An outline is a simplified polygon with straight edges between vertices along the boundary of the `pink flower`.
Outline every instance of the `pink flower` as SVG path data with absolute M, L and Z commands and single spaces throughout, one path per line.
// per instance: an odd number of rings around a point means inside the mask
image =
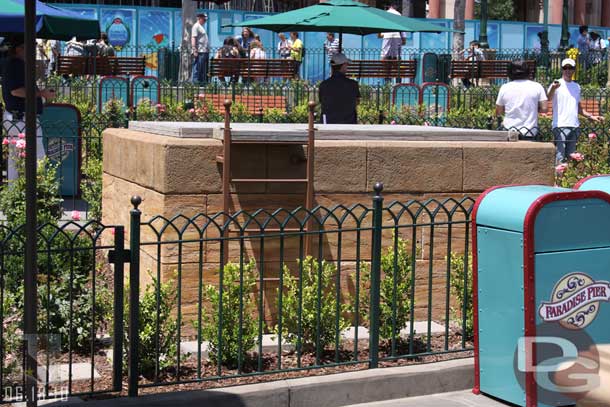
M 577 152 L 570 154 L 570 158 L 576 161 L 580 161 L 584 160 L 584 156 L 580 153 Z
M 25 158 L 26 157 L 26 153 L 23 151 L 19 153 L 19 157 L 21 158 Z
M 17 142 L 17 140 L 13 138 L 11 138 L 9 142 L 10 142 L 11 145 L 15 145 Z
M 564 173 L 568 166 L 566 163 L 564 163 L 557 165 L 555 168 L 555 170 L 558 175 L 562 175 Z
M 4 138 L 2 142 L 2 145 L 7 145 L 9 144 L 9 140 L 8 138 Z
M 15 147 L 18 149 L 24 149 L 26 148 L 26 144 L 25 140 L 18 140 L 17 142 L 16 140 Z
M 71 213 L 71 219 L 75 221 L 80 221 L 81 219 L 80 212 L 76 210 L 73 210 Z
M 588 134 L 588 137 L 590 141 L 593 141 L 597 139 L 597 135 L 593 132 Z
M 194 108 L 191 108 L 191 110 L 190 108 L 188 112 L 191 114 L 194 114 L 195 110 Z
M 19 139 L 25 139 L 25 134 L 23 133 L 19 133 L 18 136 Z
M 396 121 L 394 120 L 392 120 L 390 124 L 392 125 L 396 125 Z
M 202 101 L 205 100 L 205 95 L 203 94 L 199 94 L 198 97 L 198 99 Z

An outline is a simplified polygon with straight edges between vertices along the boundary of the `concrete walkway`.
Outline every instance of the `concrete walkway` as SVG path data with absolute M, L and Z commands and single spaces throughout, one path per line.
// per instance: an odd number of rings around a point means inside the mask
M 473 358 L 399 367 L 374 369 L 322 376 L 283 380 L 259 384 L 204 390 L 182 391 L 141 396 L 136 398 L 121 397 L 123 398 L 85 402 L 83 406 L 94 407 L 123 407 L 127 406 L 166 407 L 184 407 L 205 406 L 234 407 L 337 407 L 361 403 L 368 405 L 379 401 L 469 389 L 473 386 Z M 48 406 L 68 405 L 59 403 L 52 403 Z
M 464 390 L 462 391 L 452 392 L 414 397 L 382 401 L 378 402 L 359 404 L 354 404 L 346 407 L 436 407 L 503 407 L 512 406 L 512 404 L 506 404 L 495 400 L 484 395 L 474 395 L 471 390 Z

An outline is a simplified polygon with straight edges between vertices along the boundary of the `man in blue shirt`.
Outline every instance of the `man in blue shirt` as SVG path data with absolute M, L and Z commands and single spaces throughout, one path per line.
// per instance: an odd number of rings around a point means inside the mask
M 343 53 L 337 53 L 332 56 L 331 61 L 332 76 L 321 83 L 319 89 L 319 99 L 321 104 L 322 120 L 322 124 L 357 124 L 357 107 L 360 98 L 359 85 L 355 80 L 347 78 L 346 75 L 348 66 L 351 61 Z
M 23 38 L 18 37 L 11 40 L 11 47 L 9 51 L 9 55 L 2 78 L 2 94 L 5 104 L 5 109 L 3 113 L 3 125 L 6 131 L 9 141 L 8 179 L 13 180 L 18 176 L 14 160 L 21 153 L 25 153 L 24 150 L 18 151 L 15 144 L 10 143 L 11 138 L 16 141 L 20 134 L 25 133 L 25 99 L 26 95 L 25 86 L 25 73 L 24 50 Z M 54 90 L 48 89 L 39 90 L 37 87 L 36 91 L 37 115 L 41 114 L 43 109 L 43 98 L 48 101 L 54 98 L 55 94 Z M 43 134 L 39 123 L 37 120 L 37 132 L 36 136 L 37 144 L 37 158 L 40 159 L 44 157 L 45 153 L 42 141 Z

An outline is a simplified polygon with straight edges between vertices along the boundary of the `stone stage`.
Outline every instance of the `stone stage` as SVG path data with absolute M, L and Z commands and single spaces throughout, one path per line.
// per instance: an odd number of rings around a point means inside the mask
M 376 182 L 383 182 L 385 203 L 397 201 L 475 197 L 488 187 L 505 184 L 553 184 L 555 150 L 553 144 L 516 141 L 508 132 L 395 125 L 316 125 L 314 171 L 314 205 L 332 206 L 362 204 L 371 208 L 373 188 Z M 137 194 L 144 199 L 140 206 L 143 222 L 158 214 L 170 218 L 180 213 L 189 216 L 201 213 L 212 215 L 223 209 L 222 166 L 216 158 L 223 153 L 223 123 L 130 122 L 129 129 L 107 129 L 104 133 L 103 221 L 107 225 L 118 224 L 129 225 L 130 197 Z M 306 141 L 307 125 L 294 124 L 236 124 L 231 125 L 233 139 L 251 143 L 233 146 L 232 155 L 233 178 L 304 178 L 306 171 L 306 147 L 299 145 L 281 145 L 282 140 Z M 463 224 L 454 226 L 449 235 L 446 226 L 435 226 L 433 250 L 429 250 L 431 227 L 417 227 L 416 239 L 421 251 L 417 260 L 416 318 L 422 320 L 430 307 L 435 318 L 444 316 L 447 244 L 451 235 L 451 251 L 464 252 L 469 237 L 467 228 Z M 295 183 L 231 184 L 230 211 L 286 208 L 291 209 L 304 204 L 305 186 Z M 345 232 L 341 245 L 341 283 L 343 292 L 354 292 L 351 280 L 357 259 L 364 261 L 370 258 L 370 230 L 358 238 Z M 183 247 L 181 262 L 184 313 L 189 315 L 196 311 L 199 254 L 197 245 L 190 244 Z M 178 264 L 176 245 L 164 245 L 157 254 L 155 245 L 144 247 L 141 259 L 143 280 L 147 270 L 160 270 L 164 278 L 175 272 Z M 278 239 L 269 239 L 264 249 L 265 277 L 278 277 L 280 267 Z M 206 282 L 218 282 L 219 250 L 217 246 L 206 249 L 203 277 Z M 336 260 L 338 253 L 337 233 L 325 235 L 322 252 L 327 259 Z M 293 263 L 298 256 L 297 242 L 284 242 L 285 261 Z M 254 241 L 245 244 L 249 255 L 259 259 L 261 254 Z M 271 281 L 265 286 L 265 295 L 273 296 L 278 284 Z M 156 237 L 143 226 L 141 239 L 153 241 Z M 428 278 L 432 278 L 433 302 L 428 304 Z M 392 229 L 384 231 L 384 247 L 391 242 Z M 276 314 L 267 300 L 266 319 Z M 231 260 L 236 257 L 237 244 L 230 251 Z M 411 229 L 402 229 L 410 240 Z M 361 248 L 356 255 L 357 240 Z M 431 222 L 422 218 L 417 223 Z M 400 222 L 410 222 L 405 216 Z

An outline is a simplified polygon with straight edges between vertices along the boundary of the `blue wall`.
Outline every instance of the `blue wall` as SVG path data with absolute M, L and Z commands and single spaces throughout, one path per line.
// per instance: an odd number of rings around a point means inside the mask
M 180 9 L 143 7 L 113 7 L 107 6 L 66 4 L 61 6 L 80 13 L 86 16 L 100 19 L 102 30 L 116 31 L 120 40 L 127 30 L 128 45 L 153 46 L 170 46 L 174 41 L 177 46 L 180 40 L 181 14 Z M 488 35 L 491 48 L 508 49 L 534 48 L 538 43 L 537 33 L 542 30 L 542 25 L 537 23 L 509 22 L 489 21 L 488 26 Z M 226 36 L 239 34 L 241 30 L 237 28 L 222 28 L 223 25 L 259 18 L 267 14 L 242 11 L 207 10 L 209 17 L 207 30 L 213 47 L 219 47 Z M 419 50 L 449 48 L 451 43 L 451 34 L 413 33 L 407 37 L 407 47 Z M 380 48 L 380 41 L 375 34 L 363 37 L 352 35 L 345 35 L 344 40 L 344 48 Z M 324 33 L 306 33 L 304 43 L 307 48 L 320 48 L 324 38 Z M 480 26 L 478 21 L 466 21 L 466 31 L 465 42 L 478 38 Z M 549 36 L 551 48 L 558 47 L 561 31 L 561 25 L 549 25 Z M 278 41 L 272 32 L 264 30 L 256 30 L 267 48 Z M 442 26 L 451 27 L 452 20 L 439 19 L 426 20 Z M 590 30 L 599 32 L 606 39 L 610 29 L 599 27 L 590 27 Z M 570 26 L 571 42 L 575 42 L 578 26 Z
M 164 47 L 179 46 L 181 39 L 181 10 L 168 8 L 138 7 L 114 7 L 98 5 L 80 5 L 66 4 L 61 6 L 77 12 L 84 16 L 100 19 L 101 29 L 109 33 L 110 40 L 121 54 L 134 54 L 133 46 Z M 488 40 L 491 48 L 516 51 L 539 47 L 537 33 L 542 31 L 542 24 L 535 23 L 489 21 L 488 26 Z M 207 30 L 212 48 L 221 46 L 225 37 L 240 35 L 241 28 L 223 28 L 224 25 L 265 17 L 266 13 L 242 11 L 206 10 L 208 14 Z M 324 55 L 320 50 L 325 39 L 325 33 L 301 33 L 300 37 L 308 50 L 318 49 L 318 53 L 310 51 L 306 53 L 306 57 L 302 67 L 304 76 L 311 80 L 320 80 L 327 76 L 327 62 Z M 423 51 L 443 52 L 450 49 L 452 40 L 451 33 L 408 33 L 406 46 L 403 52 L 412 53 L 417 56 Z M 351 57 L 363 59 L 378 59 L 381 40 L 374 34 L 366 36 L 348 35 L 343 36 L 343 47 Z M 265 30 L 255 30 L 260 36 L 265 48 L 273 48 L 269 56 L 274 57 L 277 37 L 275 33 Z M 480 27 L 478 20 L 466 21 L 465 44 L 474 39 L 478 38 Z M 551 48 L 556 48 L 560 43 L 561 25 L 549 25 L 549 38 Z M 151 51 L 147 65 L 149 74 L 155 74 L 156 67 L 155 53 Z M 452 20 L 442 19 L 428 19 L 427 21 L 446 27 L 452 27 Z M 590 30 L 599 32 L 604 39 L 610 34 L 610 29 L 590 26 Z M 570 26 L 571 43 L 575 43 L 578 32 L 578 26 Z M 147 52 L 140 49 L 138 53 Z

